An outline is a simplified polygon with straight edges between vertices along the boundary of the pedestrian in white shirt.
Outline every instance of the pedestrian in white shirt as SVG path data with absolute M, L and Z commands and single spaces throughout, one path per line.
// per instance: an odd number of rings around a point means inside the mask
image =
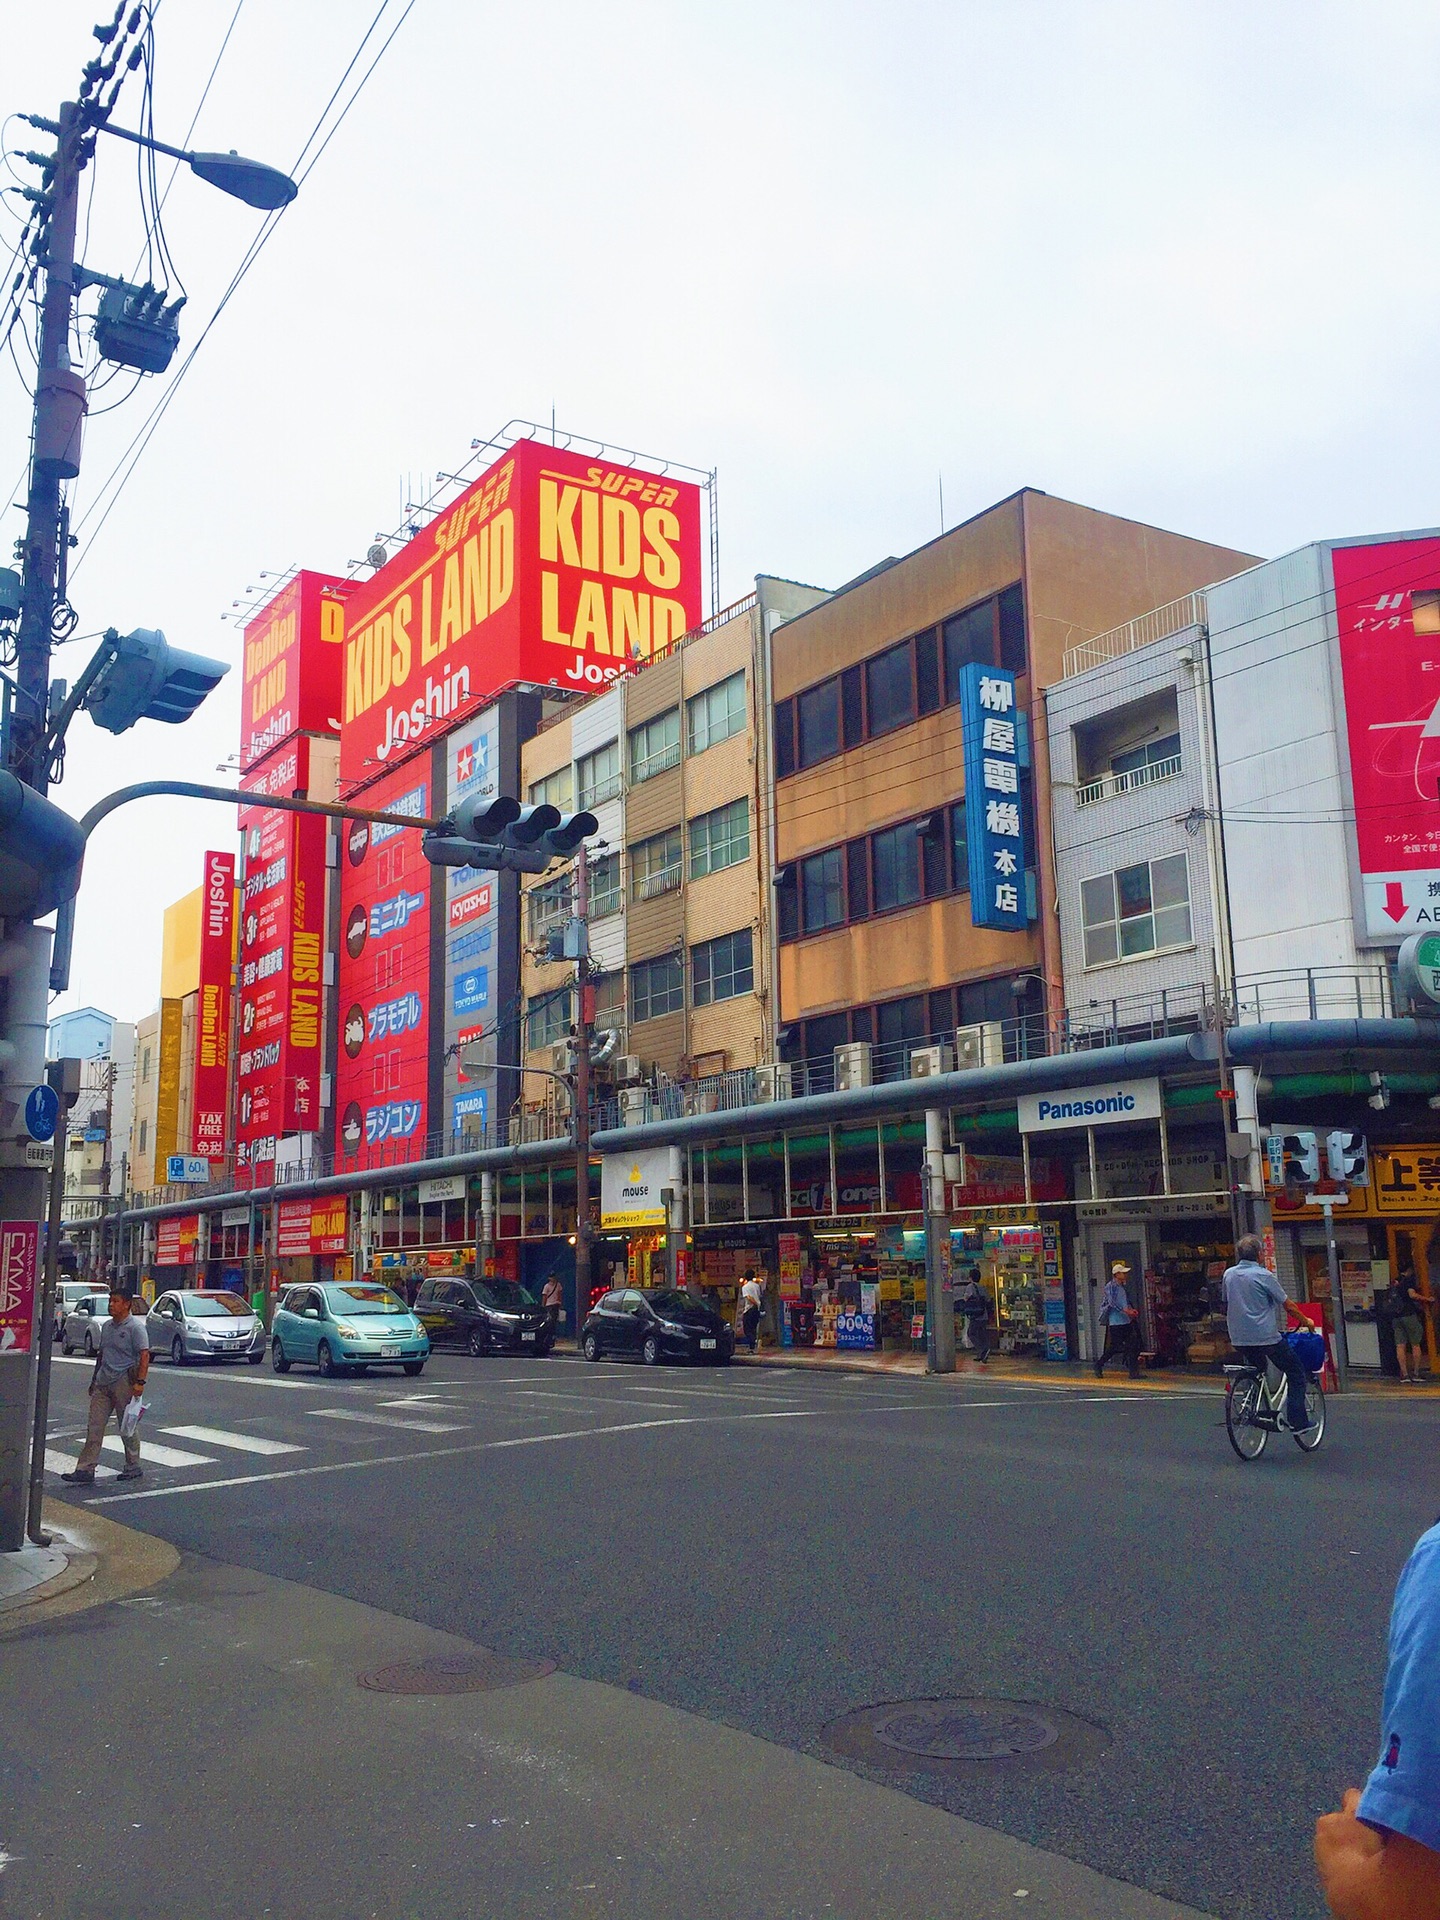
M 749 1349 L 752 1353 L 756 1350 L 759 1325 L 763 1310 L 764 1298 L 764 1284 L 756 1276 L 753 1270 L 746 1270 L 740 1292 L 743 1334 Z

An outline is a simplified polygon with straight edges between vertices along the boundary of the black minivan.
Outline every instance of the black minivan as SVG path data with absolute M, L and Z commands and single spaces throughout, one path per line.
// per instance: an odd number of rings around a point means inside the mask
M 582 1329 L 582 1350 L 586 1359 L 594 1362 L 607 1353 L 635 1353 L 649 1366 L 670 1358 L 728 1366 L 734 1351 L 734 1332 L 716 1311 L 683 1289 L 667 1289 L 648 1294 L 631 1288 L 609 1291 L 595 1304 Z
M 493 1352 L 540 1356 L 548 1353 L 553 1345 L 553 1332 L 547 1312 L 520 1284 L 503 1278 L 467 1279 L 429 1278 L 422 1284 L 413 1309 L 425 1328 L 433 1348 L 460 1348 L 476 1356 Z

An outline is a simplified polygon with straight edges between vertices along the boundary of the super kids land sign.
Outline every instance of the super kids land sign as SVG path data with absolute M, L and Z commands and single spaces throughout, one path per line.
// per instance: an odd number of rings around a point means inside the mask
M 447 730 L 499 690 L 519 682 L 594 688 L 665 650 L 701 620 L 700 491 L 695 485 L 522 440 L 474 482 L 447 511 L 352 594 L 345 607 L 341 776 L 359 784 L 408 754 L 437 727 Z

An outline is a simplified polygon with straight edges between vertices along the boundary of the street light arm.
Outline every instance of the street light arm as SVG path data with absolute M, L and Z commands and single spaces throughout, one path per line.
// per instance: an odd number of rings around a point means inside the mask
M 185 162 L 199 178 L 258 210 L 275 211 L 287 206 L 298 194 L 298 183 L 279 170 L 235 153 L 209 153 L 184 150 L 146 135 L 99 120 L 90 120 L 89 125 L 142 147 Z

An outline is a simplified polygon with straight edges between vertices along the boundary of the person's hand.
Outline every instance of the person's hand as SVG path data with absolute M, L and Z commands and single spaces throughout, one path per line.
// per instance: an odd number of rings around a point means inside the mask
M 1341 1920 L 1381 1920 L 1378 1908 L 1374 1907 L 1375 1873 L 1384 1844 L 1380 1833 L 1355 1817 L 1361 1796 L 1359 1789 L 1350 1788 L 1344 1793 L 1341 1811 L 1321 1816 L 1316 1823 L 1314 1850 L 1317 1868 L 1330 1912 Z

